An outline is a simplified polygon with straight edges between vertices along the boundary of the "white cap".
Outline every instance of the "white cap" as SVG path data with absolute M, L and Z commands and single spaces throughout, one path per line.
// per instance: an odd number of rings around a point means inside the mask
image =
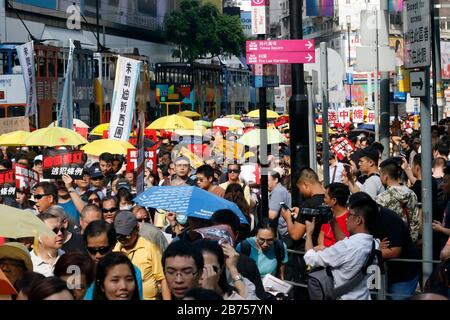
M 38 161 L 43 161 L 43 155 L 41 154 L 42 155 L 38 155 L 34 158 L 33 162 Z

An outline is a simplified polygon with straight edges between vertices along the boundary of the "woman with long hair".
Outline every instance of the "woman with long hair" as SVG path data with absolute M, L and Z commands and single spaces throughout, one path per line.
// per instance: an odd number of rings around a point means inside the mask
M 139 300 L 139 295 L 135 270 L 130 260 L 123 253 L 117 252 L 111 252 L 104 256 L 99 262 L 96 269 L 96 275 L 93 300 Z
M 251 211 L 249 204 L 245 198 L 244 191 L 243 187 L 239 184 L 235 183 L 230 183 L 225 191 L 224 199 L 232 202 L 236 204 L 250 223 L 245 225 L 241 224 L 239 229 L 239 233 L 242 239 L 247 238 L 250 234 L 254 227 L 255 220 L 254 215 Z

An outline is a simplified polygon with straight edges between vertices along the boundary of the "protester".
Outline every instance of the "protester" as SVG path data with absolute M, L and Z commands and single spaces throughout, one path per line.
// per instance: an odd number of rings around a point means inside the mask
M 5 275 L 7 277 L 11 284 L 15 286 L 16 283 L 22 279 L 27 271 L 33 271 L 33 265 L 30 254 L 27 249 L 23 244 L 16 242 L 9 242 L 0 246 L 0 269 Z
M 114 222 L 115 216 L 118 210 L 119 210 L 118 206 L 118 202 L 117 198 L 109 196 L 104 198 L 102 202 L 102 206 L 103 220 L 111 224 Z
M 93 221 L 99 220 L 103 220 L 103 216 L 102 211 L 97 205 L 93 204 L 89 204 L 84 207 L 80 214 L 80 229 L 81 227 L 80 233 L 83 234 L 87 226 L 88 225 Z
M 207 191 L 212 193 L 220 197 L 224 197 L 225 193 L 225 190 L 220 187 L 213 184 L 214 176 L 214 170 L 211 166 L 207 165 L 203 165 L 199 167 L 198 167 L 196 171 L 197 185 L 200 188 Z
M 233 163 L 233 162 L 227 164 L 227 171 L 228 181 L 225 182 L 219 185 L 223 190 L 226 190 L 229 184 L 234 183 L 240 184 L 243 187 L 244 191 L 244 195 L 247 202 L 251 209 L 252 208 L 257 204 L 252 200 L 250 189 L 249 186 L 240 181 L 240 179 L 241 167 L 239 163 Z
M 66 282 L 56 277 L 51 276 L 38 281 L 34 283 L 28 294 L 28 300 L 74 300 L 74 297 L 71 291 L 67 286 Z
M 33 201 L 35 201 L 35 206 L 36 210 L 40 213 L 44 212 L 50 207 L 58 204 L 58 192 L 56 187 L 54 184 L 47 182 L 39 182 L 35 187 L 33 197 Z
M 28 296 L 31 289 L 35 287 L 35 283 L 40 280 L 45 279 L 45 276 L 39 273 L 31 271 L 26 271 L 21 279 L 17 280 L 15 284 L 16 291 L 18 292 L 16 299 L 17 300 L 28 300 Z

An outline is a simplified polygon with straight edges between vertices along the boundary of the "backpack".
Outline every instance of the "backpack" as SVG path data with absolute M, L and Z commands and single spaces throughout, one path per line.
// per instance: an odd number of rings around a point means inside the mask
M 278 239 L 274 239 L 273 246 L 274 244 L 274 249 L 277 262 L 277 274 L 285 257 L 285 255 L 284 246 L 282 241 Z M 250 257 L 251 251 L 251 247 L 250 243 L 246 240 L 244 240 L 239 244 L 241 244 L 240 253 L 244 254 Z
M 430 276 L 427 280 L 424 287 L 424 292 L 434 293 L 443 295 L 447 297 L 450 284 L 450 259 L 448 259 L 440 263 L 433 271 Z
M 366 272 L 368 267 L 373 264 L 375 256 L 377 258 L 377 262 L 383 274 L 384 272 L 382 261 L 381 251 L 375 249 L 375 241 L 373 241 L 371 251 L 365 263 L 359 272 L 351 279 L 346 283 L 338 287 L 334 287 L 334 279 L 330 267 L 323 268 L 319 270 L 313 271 L 308 274 L 308 291 L 311 300 L 335 300 L 354 289 L 359 284 L 363 281 L 366 276 Z

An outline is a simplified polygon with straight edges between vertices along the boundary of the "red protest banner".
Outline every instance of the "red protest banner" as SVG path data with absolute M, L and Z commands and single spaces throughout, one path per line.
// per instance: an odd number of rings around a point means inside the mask
M 344 159 L 347 155 L 349 153 L 355 150 L 355 148 L 352 142 L 347 138 L 342 137 L 338 139 L 335 145 L 333 145 L 332 149 L 337 156 L 339 160 L 340 160 Z
M 34 186 L 35 184 L 39 183 L 39 173 L 34 170 L 30 169 L 24 166 L 19 164 L 15 164 L 14 167 L 15 172 L 16 188 L 20 190 L 31 190 Z
M 7 171 L 0 172 L 0 196 L 3 196 L 14 195 L 16 190 L 15 185 L 14 170 L 5 170 Z
M 149 148 L 145 149 L 145 163 L 149 166 L 151 171 L 155 174 L 157 173 L 157 151 L 154 145 L 152 148 Z M 128 149 L 127 152 L 127 159 L 126 172 L 132 172 L 136 170 L 137 169 L 138 149 Z
M 83 167 L 83 156 L 84 152 L 80 150 L 51 150 L 45 149 L 43 152 L 43 175 L 45 179 L 59 179 L 63 174 L 67 174 L 76 179 L 82 177 Z

